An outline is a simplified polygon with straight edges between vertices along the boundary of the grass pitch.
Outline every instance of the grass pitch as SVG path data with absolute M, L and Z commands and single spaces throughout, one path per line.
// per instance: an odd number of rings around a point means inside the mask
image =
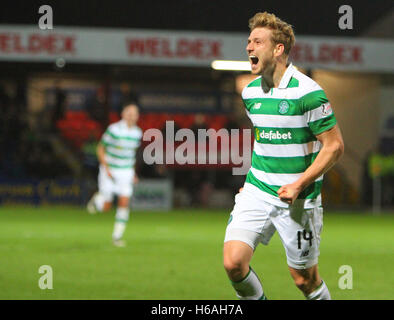
M 133 212 L 124 236 L 128 246 L 124 248 L 112 247 L 111 236 L 114 219 L 114 210 L 108 213 L 91 216 L 82 208 L 57 206 L 36 208 L 30 207 L 0 207 L 0 299 L 139 299 L 160 300 L 235 299 L 235 295 L 222 266 L 222 245 L 229 212 L 204 210 L 178 210 L 170 212 Z M 376 216 L 365 213 L 352 214 L 325 212 L 320 250 L 319 270 L 329 288 L 333 299 L 394 299 L 394 213 Z M 287 268 L 284 250 L 276 233 L 268 246 L 259 245 L 251 264 L 262 280 L 265 292 L 269 299 L 305 299 L 293 283 Z M 41 265 L 51 265 L 53 272 L 53 290 L 41 290 L 38 285 L 41 275 L 38 270 Z M 341 265 L 351 266 L 353 273 L 353 289 L 340 290 L 338 283 L 342 275 L 338 271 Z

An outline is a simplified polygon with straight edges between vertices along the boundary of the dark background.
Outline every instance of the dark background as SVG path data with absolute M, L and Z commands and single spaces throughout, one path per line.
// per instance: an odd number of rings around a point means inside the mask
M 39 6 L 46 4 L 51 5 L 54 15 L 54 25 L 95 27 L 162 29 L 216 31 L 248 32 L 248 19 L 259 11 L 267 11 L 273 13 L 294 26 L 296 34 L 306 35 L 361 36 L 372 25 L 381 18 L 385 16 L 393 6 L 393 1 L 382 0 L 374 1 L 348 1 L 344 0 L 324 1 L 301 0 L 295 1 L 262 0 L 258 1 L 231 0 L 174 0 L 154 1 L 87 0 L 45 1 L 7 0 L 1 2 L 0 23 L 9 24 L 36 24 L 39 16 L 38 11 Z M 353 30 L 339 30 L 338 25 L 338 8 L 344 4 L 352 6 L 353 12 Z

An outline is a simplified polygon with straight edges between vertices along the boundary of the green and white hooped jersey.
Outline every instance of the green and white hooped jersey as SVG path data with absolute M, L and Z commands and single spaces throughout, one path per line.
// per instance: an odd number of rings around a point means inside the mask
M 101 141 L 105 148 L 105 157 L 109 167 L 116 169 L 128 169 L 133 168 L 135 164 L 136 152 L 141 143 L 142 135 L 142 130 L 137 126 L 129 128 L 124 120 L 121 120 L 110 125 L 102 136 Z
M 321 149 L 321 143 L 316 139 L 317 135 L 331 128 L 337 123 L 329 102 L 322 88 L 313 80 L 300 72 L 290 64 L 284 74 L 278 88 L 273 88 L 265 94 L 261 86 L 261 77 L 256 78 L 243 89 L 242 96 L 248 115 L 253 124 L 255 137 L 251 167 L 246 178 L 246 182 L 253 185 L 262 191 L 261 196 L 267 201 L 277 206 L 288 207 L 288 204 L 279 199 L 277 192 L 281 186 L 295 182 L 312 163 Z M 307 208 L 311 208 L 321 205 L 321 188 L 324 176 L 320 176 L 298 196 L 297 204 Z

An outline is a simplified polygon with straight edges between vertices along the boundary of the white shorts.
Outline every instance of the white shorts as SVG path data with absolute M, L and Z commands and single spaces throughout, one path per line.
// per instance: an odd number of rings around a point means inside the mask
M 323 208 L 319 207 L 310 209 L 298 208 L 292 206 L 286 208 L 273 205 L 257 197 L 253 189 L 244 187 L 242 191 L 235 196 L 235 205 L 231 214 L 226 231 L 224 243 L 231 240 L 237 240 L 247 243 L 254 251 L 260 242 L 267 245 L 275 232 L 277 230 L 286 252 L 287 262 L 290 267 L 297 269 L 302 269 L 309 268 L 317 264 L 319 254 L 320 236 L 323 224 Z
M 133 190 L 134 169 L 110 169 L 111 174 L 113 179 L 109 177 L 104 167 L 100 166 L 98 178 L 98 185 L 99 191 L 106 199 L 106 201 L 111 201 L 114 195 L 120 196 L 131 197 Z

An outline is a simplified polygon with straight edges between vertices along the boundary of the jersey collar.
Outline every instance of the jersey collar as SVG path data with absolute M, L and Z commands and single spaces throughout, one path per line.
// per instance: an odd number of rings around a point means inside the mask
M 279 89 L 283 89 L 287 88 L 288 84 L 289 84 L 290 80 L 293 75 L 295 71 L 295 69 L 291 62 L 287 68 L 278 86 Z

